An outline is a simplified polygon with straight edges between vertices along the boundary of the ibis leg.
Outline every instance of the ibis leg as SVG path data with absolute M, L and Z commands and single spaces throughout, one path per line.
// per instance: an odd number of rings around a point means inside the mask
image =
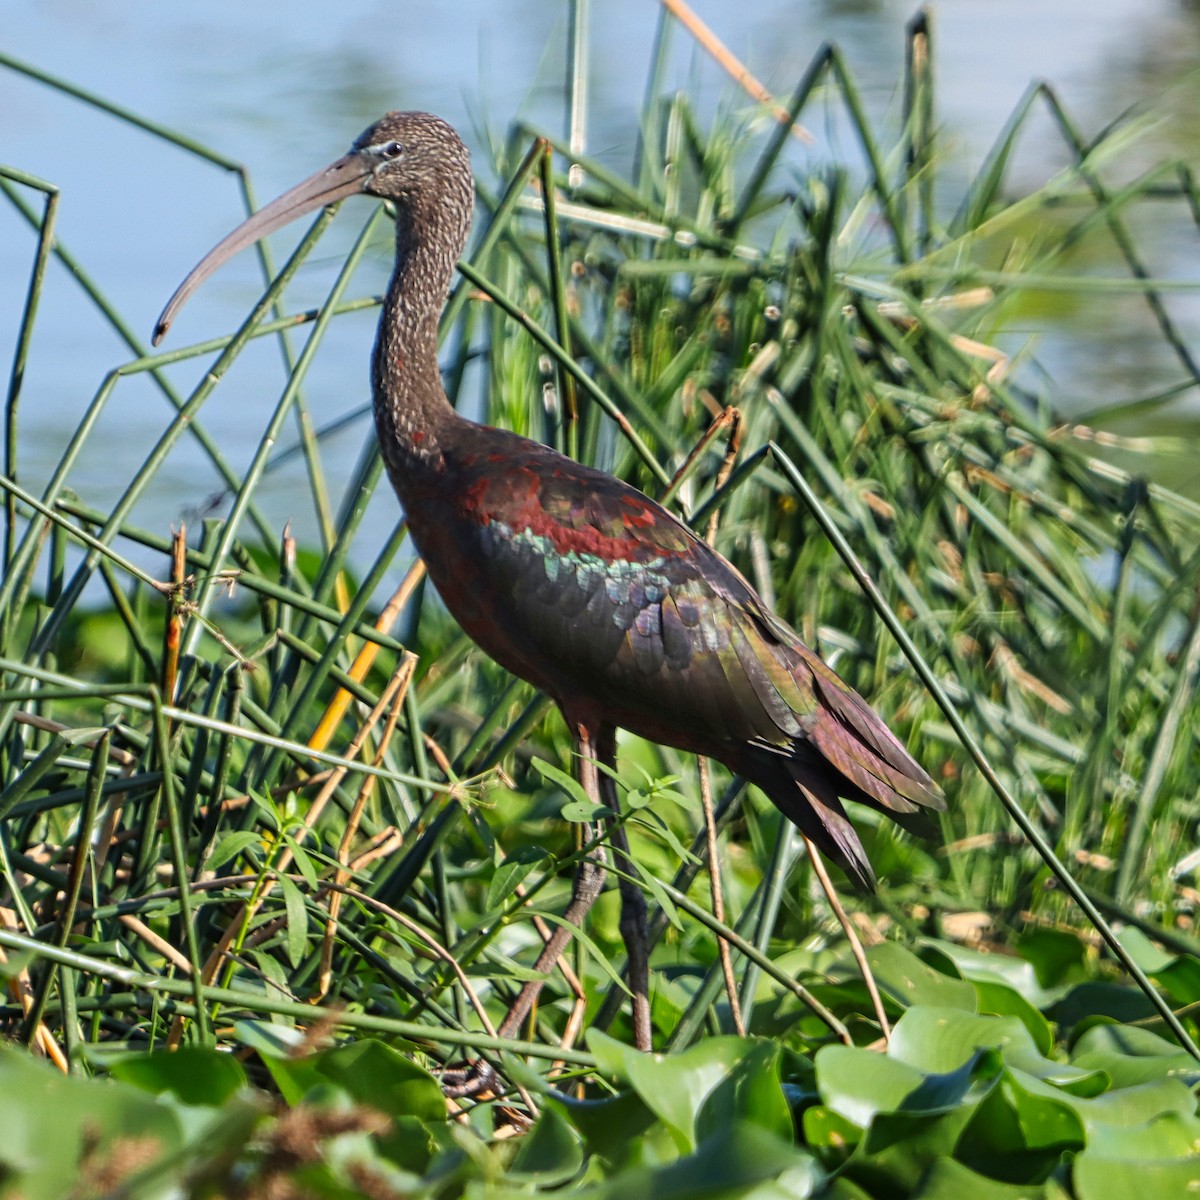
M 572 897 L 563 915 L 563 921 L 547 941 L 534 966 L 538 974 L 545 975 L 552 971 L 575 931 L 580 927 L 603 887 L 605 871 L 603 849 L 599 846 L 578 863 L 574 877 Z M 589 797 L 596 803 L 601 803 L 596 764 L 597 749 L 593 735 L 583 726 L 576 731 L 576 750 L 579 757 L 580 781 Z M 532 1008 L 543 985 L 543 979 L 527 981 L 497 1031 L 501 1037 L 515 1037 Z
M 652 1031 L 649 998 L 649 941 L 646 903 L 644 893 L 632 880 L 621 876 L 618 881 L 621 903 L 620 928 L 627 952 L 627 981 L 631 990 L 634 1043 L 637 1050 L 646 1051 L 652 1050 Z M 624 826 L 619 820 L 610 823 L 610 841 L 614 850 L 614 864 L 628 875 L 636 875 Z M 611 726 L 603 726 L 597 740 L 597 759 L 606 766 L 615 768 L 615 729 Z M 601 801 L 614 812 L 619 812 L 619 801 L 614 780 L 604 772 L 598 772 Z

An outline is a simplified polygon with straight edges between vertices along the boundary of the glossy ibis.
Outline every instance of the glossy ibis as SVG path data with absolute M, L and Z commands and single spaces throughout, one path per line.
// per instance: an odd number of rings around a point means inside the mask
M 715 758 L 762 789 L 786 816 L 862 888 L 873 887 L 873 871 L 840 801 L 862 802 L 920 832 L 929 810 L 945 808 L 941 792 L 869 706 L 772 613 L 737 569 L 664 508 L 627 484 L 530 440 L 462 418 L 450 405 L 441 382 L 437 354 L 438 318 L 470 226 L 474 192 L 468 152 L 452 127 L 433 115 L 393 111 L 362 133 L 346 155 L 275 200 L 232 232 L 199 263 L 168 303 L 154 332 L 157 343 L 190 293 L 229 256 L 308 211 L 358 193 L 391 200 L 396 205 L 396 256 L 372 358 L 374 416 L 386 468 L 407 516 L 411 536 L 449 610 L 484 652 L 555 699 L 575 740 L 582 781 L 590 796 L 616 809 L 615 788 L 595 763 L 613 764 L 617 727 L 663 744 Z M 646 910 L 638 888 L 621 883 L 638 1046 L 651 1044 L 644 943 L 637 936 Z M 578 925 L 603 882 L 601 862 L 583 862 L 566 919 Z M 500 1031 L 511 1036 L 532 1006 L 539 984 L 527 984 Z M 537 963 L 539 973 L 550 970 L 571 934 L 559 926 Z M 615 827 L 614 846 L 624 854 L 623 830 Z

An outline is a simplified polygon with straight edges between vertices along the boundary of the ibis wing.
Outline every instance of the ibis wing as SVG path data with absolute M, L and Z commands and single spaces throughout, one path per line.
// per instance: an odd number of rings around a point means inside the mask
M 871 883 L 870 868 L 838 798 L 867 802 L 913 829 L 922 828 L 922 810 L 945 807 L 939 790 L 865 701 L 773 615 L 736 569 L 663 508 L 627 485 L 518 438 L 500 475 L 473 461 L 463 464 L 458 521 L 471 534 L 486 583 L 493 620 L 464 624 L 490 653 L 568 705 L 584 699 L 608 721 L 661 742 L 716 757 L 762 786 L 783 811 L 866 887 Z

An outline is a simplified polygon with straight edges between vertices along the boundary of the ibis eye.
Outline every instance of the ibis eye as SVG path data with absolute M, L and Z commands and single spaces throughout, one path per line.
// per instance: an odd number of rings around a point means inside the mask
M 380 157 L 386 160 L 391 160 L 400 157 L 404 151 L 403 145 L 399 141 L 392 140 L 382 145 L 379 151 Z

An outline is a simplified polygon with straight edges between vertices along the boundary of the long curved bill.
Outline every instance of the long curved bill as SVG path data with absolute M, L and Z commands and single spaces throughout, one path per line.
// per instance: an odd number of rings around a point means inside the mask
M 372 174 L 370 161 L 352 151 L 286 192 L 260 210 L 231 232 L 198 263 L 180 285 L 163 310 L 155 326 L 152 342 L 158 344 L 191 294 L 228 259 L 263 237 L 310 211 L 363 191 Z

